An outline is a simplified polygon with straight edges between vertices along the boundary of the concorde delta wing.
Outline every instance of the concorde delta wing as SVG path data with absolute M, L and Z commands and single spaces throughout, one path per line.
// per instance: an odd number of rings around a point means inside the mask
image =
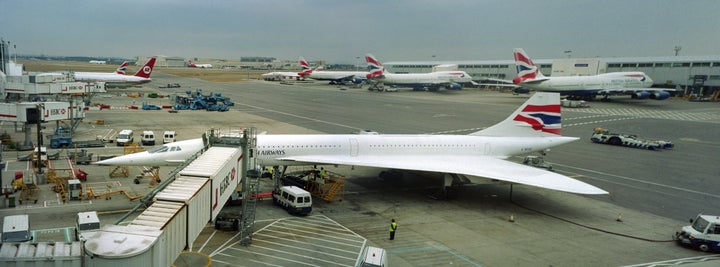
M 317 155 L 299 156 L 280 158 L 281 160 L 310 163 L 348 165 L 409 170 L 414 170 L 447 173 L 454 173 L 475 176 L 540 187 L 550 189 L 581 194 L 608 194 L 608 192 L 588 184 L 560 174 L 516 163 L 493 157 L 481 156 L 459 156 L 444 155 L 438 158 L 426 155 L 396 155 L 374 156 L 343 156 L 333 155 L 329 156 Z

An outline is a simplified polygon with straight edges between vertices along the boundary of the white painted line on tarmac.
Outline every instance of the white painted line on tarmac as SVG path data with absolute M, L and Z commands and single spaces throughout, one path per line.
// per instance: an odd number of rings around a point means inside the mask
M 342 124 L 326 121 L 321 120 L 303 116 L 301 116 L 294 114 L 266 108 L 257 106 L 250 105 L 248 104 L 236 103 L 236 105 L 241 105 L 251 107 L 257 109 L 263 110 L 276 113 L 298 118 L 310 121 L 318 122 L 331 125 L 342 127 L 354 130 L 363 130 L 360 128 L 354 127 Z
M 269 266 L 273 266 L 282 267 L 283 265 L 270 264 L 266 262 L 254 260 L 249 258 L 243 258 L 242 260 L 264 265 Z M 238 265 L 238 262 L 232 262 L 232 263 L 215 259 L 213 259 L 213 263 L 214 262 L 222 263 L 228 266 L 244 266 L 242 265 Z M 231 258 L 240 258 L 230 255 L 221 253 L 217 255 L 225 256 Z
M 720 199 L 720 195 L 711 193 L 702 192 L 690 189 L 652 182 L 636 179 L 624 176 L 607 173 L 602 172 L 583 168 L 576 167 L 568 165 L 553 163 L 553 164 L 564 167 L 583 171 L 612 177 L 642 184 L 651 185 L 659 187 L 681 191 L 688 193 L 701 195 L 703 196 Z M 595 177 L 589 176 L 584 176 L 590 179 L 603 181 L 631 187 L 630 185 Z M 646 187 L 642 189 L 647 189 Z
M 271 251 L 282 254 L 291 255 L 296 257 L 309 259 L 317 261 L 325 262 L 333 265 L 346 266 L 343 264 L 339 263 L 314 257 L 289 252 L 262 246 L 254 245 L 253 248 L 258 249 L 263 249 Z M 259 255 L 268 256 L 289 261 L 296 263 L 301 263 L 301 264 L 313 266 L 314 265 L 302 262 L 285 258 L 281 258 L 276 256 L 273 256 L 254 251 L 245 250 L 241 250 L 241 251 Z M 240 250 L 236 248 L 231 247 L 229 249 Z
M 311 252 L 316 252 L 316 250 L 303 248 L 298 246 L 294 246 L 287 243 L 282 243 L 274 242 L 266 240 L 259 239 L 254 241 L 262 242 L 282 247 L 286 247 L 291 248 L 297 250 L 299 250 Z M 338 251 L 349 254 L 355 254 L 358 252 L 356 251 L 351 251 L 339 249 L 331 247 L 323 247 L 325 248 Z M 354 260 L 356 258 L 352 258 L 339 255 L 335 254 L 331 254 L 327 253 L 328 256 L 350 260 Z M 298 243 L 305 244 L 305 242 L 304 242 L 300 242 Z
M 217 232 L 217 230 L 214 230 L 213 232 L 203 244 L 199 249 L 198 252 L 202 252 L 202 251 L 204 248 L 208 243 L 214 236 Z

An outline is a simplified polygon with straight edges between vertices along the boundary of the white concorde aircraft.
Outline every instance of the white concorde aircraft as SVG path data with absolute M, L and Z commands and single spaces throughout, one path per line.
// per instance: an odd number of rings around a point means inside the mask
M 485 182 L 489 179 L 522 184 L 580 194 L 608 194 L 605 190 L 557 173 L 505 160 L 511 156 L 545 151 L 552 147 L 575 141 L 576 137 L 561 136 L 560 96 L 556 93 L 536 93 L 504 121 L 486 129 L 466 135 L 354 134 L 258 135 L 255 154 L 258 164 L 266 166 L 313 165 L 346 165 L 457 174 L 465 176 L 472 182 Z M 167 144 L 148 151 L 131 154 L 96 162 L 100 165 L 142 165 L 147 166 L 176 165 L 204 147 L 200 138 Z
M 557 92 L 561 94 L 576 98 L 591 99 L 598 95 L 602 95 L 606 97 L 610 95 L 629 95 L 633 98 L 662 100 L 667 99 L 670 95 L 667 91 L 676 91 L 673 89 L 659 88 L 650 88 L 653 84 L 653 80 L 643 72 L 614 72 L 601 74 L 590 76 L 580 76 L 548 77 L 543 75 L 522 48 L 516 48 L 513 53 L 515 59 L 517 75 L 513 80 L 512 83 L 518 86 L 545 92 Z
M 124 88 L 137 85 L 151 82 L 150 76 L 157 58 L 152 57 L 133 75 L 125 75 L 120 73 L 124 73 L 126 64 L 121 65 L 114 73 L 83 72 L 74 72 L 74 78 L 76 81 L 91 82 L 106 82 L 106 87 Z

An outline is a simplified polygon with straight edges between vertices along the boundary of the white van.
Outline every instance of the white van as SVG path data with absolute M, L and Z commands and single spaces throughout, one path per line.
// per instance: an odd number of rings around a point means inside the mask
M 176 132 L 174 131 L 165 131 L 163 135 L 163 144 L 174 142 L 176 141 Z
M 9 242 L 24 242 L 32 240 L 32 237 L 29 228 L 29 216 L 25 214 L 21 215 L 13 215 L 4 217 L 3 222 L 2 243 Z
M 385 250 L 381 248 L 370 246 L 366 246 L 363 252 L 359 266 L 364 267 L 384 267 L 388 266 L 388 261 L 387 254 Z
M 141 138 L 141 142 L 143 146 L 149 145 L 150 146 L 155 145 L 155 139 L 154 132 L 152 131 L 143 131 Z
M 125 129 L 127 130 L 123 130 L 117 135 L 116 140 L 117 146 L 123 146 L 127 143 L 131 143 L 134 142 L 133 130 L 129 130 Z
M 282 207 L 288 211 L 288 213 L 296 215 L 306 215 L 312 212 L 312 198 L 309 192 L 295 186 L 281 186 L 278 191 L 273 192 L 273 203 Z

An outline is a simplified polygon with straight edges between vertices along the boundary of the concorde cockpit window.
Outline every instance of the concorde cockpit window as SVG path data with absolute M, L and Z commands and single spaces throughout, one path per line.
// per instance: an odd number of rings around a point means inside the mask
M 147 151 L 151 154 L 156 153 L 160 153 L 165 152 L 169 149 L 168 148 L 167 146 L 159 146 L 161 147 L 157 147 Z

